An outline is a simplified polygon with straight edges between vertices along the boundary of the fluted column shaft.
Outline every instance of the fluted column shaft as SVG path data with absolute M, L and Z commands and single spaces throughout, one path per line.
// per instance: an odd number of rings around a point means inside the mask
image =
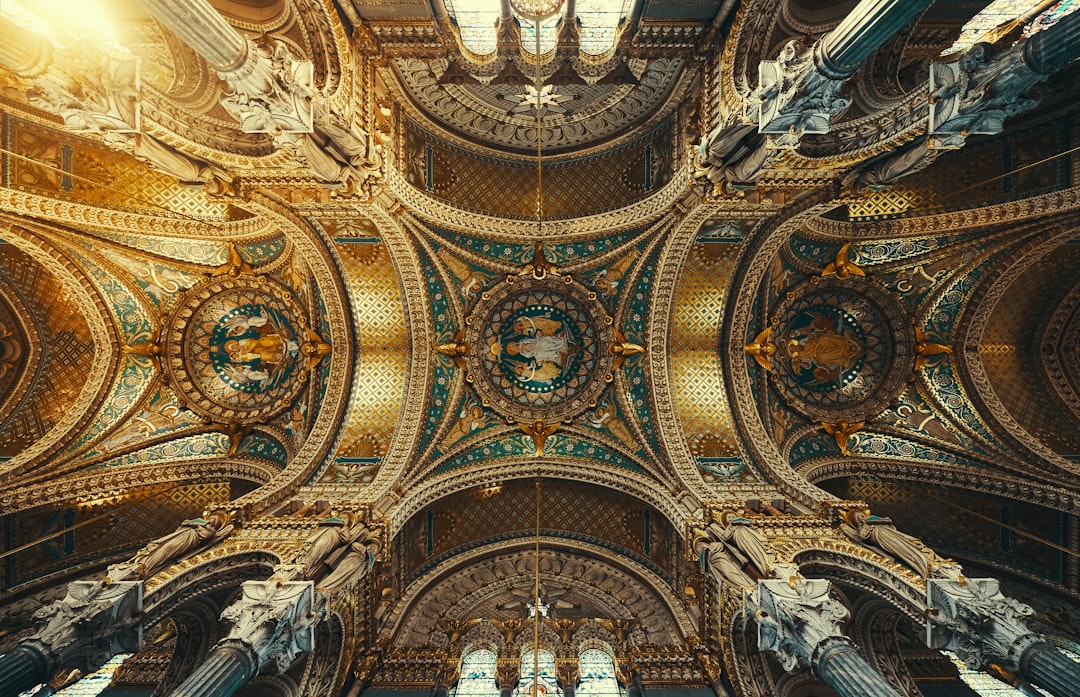
M 842 80 L 852 75 L 867 58 L 917 14 L 930 4 L 933 0 L 863 0 L 842 20 L 839 25 L 822 39 L 815 56 L 817 66 L 828 78 Z
M 223 18 L 219 12 L 206 0 L 140 0 L 146 10 L 203 58 L 216 70 L 223 73 L 230 73 L 242 68 L 248 56 L 248 44 L 245 38 Z
M 1063 654 L 1055 647 L 1047 642 L 1039 642 L 1028 648 L 1021 657 L 1020 666 L 1021 676 L 1037 686 L 1049 691 L 1057 697 L 1071 697 L 1080 694 L 1080 665 Z
M 31 77 L 41 74 L 48 66 L 51 60 L 52 50 L 50 43 L 42 37 L 0 15 L 0 36 L 5 37 L 0 44 L 0 66 L 20 76 Z
M 258 660 L 252 651 L 238 642 L 216 646 L 205 661 L 182 683 L 170 693 L 168 697 L 230 697 L 253 678 L 258 668 Z
M 19 645 L 0 657 L 0 697 L 16 697 L 23 692 L 47 680 L 52 677 L 49 671 L 49 662 L 46 656 L 36 649 L 25 645 Z
M 1075 12 L 1064 17 L 1051 27 L 1030 37 L 1024 46 L 1023 55 L 1023 63 L 1034 71 L 1046 75 L 1052 74 L 1060 70 L 1070 61 L 1080 55 L 1080 17 Z
M 840 697 L 900 697 L 893 687 L 876 671 L 868 664 L 850 641 L 842 638 L 827 639 L 817 651 L 818 656 L 815 665 L 815 673 L 826 684 L 833 688 Z

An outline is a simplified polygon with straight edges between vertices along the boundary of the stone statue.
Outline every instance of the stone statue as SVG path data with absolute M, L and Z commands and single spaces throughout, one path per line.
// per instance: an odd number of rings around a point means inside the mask
M 751 587 L 755 585 L 755 581 L 742 570 L 741 564 L 735 560 L 731 551 L 725 543 L 717 540 L 712 540 L 710 535 L 702 530 L 698 530 L 698 536 L 694 542 L 694 549 L 698 556 L 701 569 L 703 573 L 707 571 L 721 584 L 726 583 L 736 587 Z
M 231 532 L 234 526 L 229 523 L 229 515 L 217 512 L 206 518 L 197 518 L 183 521 L 177 530 L 149 543 L 134 556 L 130 563 L 137 567 L 141 576 L 145 578 L 152 576 L 158 571 L 201 548 L 209 545 L 223 538 Z
M 930 572 L 930 565 L 934 558 L 933 552 L 924 545 L 918 539 L 897 530 L 889 519 L 872 515 L 867 511 L 848 511 L 845 515 L 845 521 L 840 526 L 841 531 L 851 539 L 860 545 L 876 547 L 906 564 L 921 576 L 926 577 Z
M 375 555 L 382 546 L 378 532 L 361 522 L 346 530 L 344 521 L 332 517 L 321 522 L 320 526 L 324 528 L 310 536 L 308 550 L 304 557 L 305 578 L 316 581 L 318 589 L 334 593 L 361 578 L 374 566 Z
M 750 186 L 760 175 L 769 156 L 764 137 L 758 133 L 756 124 L 744 123 L 739 114 L 732 114 L 727 120 L 704 137 L 697 149 L 694 177 L 707 179 L 715 186 L 714 191 L 729 186 Z
M 935 160 L 942 150 L 930 149 L 927 137 L 923 136 L 896 150 L 873 158 L 848 173 L 842 180 L 842 185 L 845 190 L 854 194 L 861 194 L 867 191 L 879 191 L 885 189 L 900 179 L 923 169 Z
M 760 577 L 770 576 L 773 566 L 770 556 L 766 550 L 763 539 L 760 534 L 753 527 L 753 523 L 750 519 L 740 516 L 736 516 L 727 521 L 728 525 L 724 526 L 714 521 L 708 525 L 707 530 L 716 540 L 731 544 L 748 559 L 758 573 Z

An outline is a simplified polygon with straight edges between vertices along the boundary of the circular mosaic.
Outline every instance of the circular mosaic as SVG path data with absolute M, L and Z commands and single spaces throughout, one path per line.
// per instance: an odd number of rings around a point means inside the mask
M 611 378 L 615 358 L 607 349 L 615 340 L 610 318 L 594 293 L 567 277 L 549 276 L 543 279 L 510 277 L 506 282 L 483 294 L 468 322 L 464 340 L 470 351 L 465 357 L 470 380 L 485 404 L 511 421 L 529 424 L 540 418 L 550 423 L 569 418 L 592 406 Z
M 173 315 L 169 328 L 163 338 L 164 366 L 185 402 L 194 411 L 212 419 L 242 423 L 260 420 L 288 406 L 307 379 L 303 346 L 307 340 L 307 319 L 299 302 L 288 287 L 264 277 L 243 276 L 239 278 L 215 278 L 204 281 L 189 291 Z
M 848 281 L 814 278 L 789 292 L 786 300 L 774 310 L 772 340 L 776 347 L 772 374 L 777 388 L 791 406 L 817 420 L 874 416 L 898 395 L 912 369 L 914 357 L 911 351 L 914 337 L 897 302 L 873 282 L 861 279 Z

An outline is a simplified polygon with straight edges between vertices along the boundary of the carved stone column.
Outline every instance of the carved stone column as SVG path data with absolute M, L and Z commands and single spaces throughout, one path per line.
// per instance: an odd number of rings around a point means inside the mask
M 930 122 L 931 146 L 940 149 L 955 149 L 963 146 L 968 135 L 1001 133 L 1005 119 L 1034 108 L 1039 101 L 1028 94 L 1032 87 L 1045 81 L 1073 59 L 1080 56 L 1080 18 L 1072 14 L 1064 17 L 1055 25 L 1002 52 L 985 43 L 975 44 L 954 63 L 935 63 L 930 65 Z
M 853 642 L 844 635 L 840 626 L 848 617 L 848 610 L 829 595 L 830 582 L 823 579 L 803 579 L 792 576 L 790 580 L 762 580 L 750 600 L 758 626 L 758 644 L 760 649 L 773 653 L 787 672 L 793 673 L 801 668 L 810 667 L 816 675 L 842 697 L 899 697 L 898 693 L 862 658 Z
M 848 107 L 850 100 L 839 96 L 843 81 L 853 75 L 867 58 L 933 0 L 862 0 L 837 27 L 815 44 L 797 38 L 787 43 L 776 60 L 761 62 L 759 66 L 759 87 L 749 99 L 747 113 L 756 120 L 762 133 L 785 134 L 797 137 L 803 133 L 827 133 L 830 129 L 831 118 Z
M 138 652 L 142 642 L 141 614 L 143 601 L 142 582 L 124 581 L 77 581 L 69 584 L 66 597 L 37 611 L 34 616 L 37 632 L 0 659 L 0 697 L 15 696 L 35 685 L 50 679 L 60 668 L 70 666 L 78 668 L 84 673 L 92 672 L 119 652 Z
M 273 37 L 263 37 L 257 42 L 244 36 L 229 24 L 207 0 L 140 0 L 147 11 L 208 62 L 228 87 L 221 101 L 222 106 L 239 121 L 244 132 L 255 133 L 308 133 L 312 132 L 313 64 L 296 56 L 285 42 Z
M 285 581 L 275 578 L 268 581 L 249 581 L 244 583 L 242 596 L 222 613 L 222 619 L 232 625 L 228 635 L 215 646 L 207 660 L 169 695 L 173 697 L 229 697 L 261 671 L 285 673 L 299 654 L 310 652 L 314 646 L 314 629 L 322 610 L 312 581 Z
M 997 579 L 966 579 L 961 576 L 954 579 L 930 579 L 927 583 L 927 604 L 930 611 L 930 621 L 927 625 L 927 644 L 932 648 L 952 650 L 972 668 L 986 669 L 993 663 L 1001 663 L 1011 672 L 1059 697 L 1069 697 L 1080 693 L 1080 665 L 1071 660 L 1027 627 L 1027 618 L 1035 614 L 1031 607 L 1001 594 Z

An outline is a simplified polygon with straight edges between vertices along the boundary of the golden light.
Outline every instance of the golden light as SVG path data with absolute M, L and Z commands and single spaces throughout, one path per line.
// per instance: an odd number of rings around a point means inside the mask
M 71 41 L 89 38 L 106 42 L 118 48 L 115 16 L 106 0 L 43 0 L 36 2 L 32 0 L 7 0 L 0 5 L 2 13 L 15 22 L 64 46 Z

